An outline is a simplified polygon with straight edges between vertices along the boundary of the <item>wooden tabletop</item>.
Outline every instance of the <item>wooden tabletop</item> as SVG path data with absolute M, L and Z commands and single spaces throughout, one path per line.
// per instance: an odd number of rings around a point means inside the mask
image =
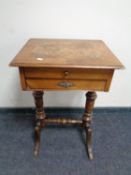
M 23 67 L 47 67 L 54 68 L 52 67 L 65 68 L 92 68 L 111 69 L 117 69 L 124 68 L 124 67 L 121 63 L 116 57 L 109 49 L 103 41 L 99 40 L 78 40 L 58 39 L 30 39 L 16 56 L 10 64 L 10 66 Z

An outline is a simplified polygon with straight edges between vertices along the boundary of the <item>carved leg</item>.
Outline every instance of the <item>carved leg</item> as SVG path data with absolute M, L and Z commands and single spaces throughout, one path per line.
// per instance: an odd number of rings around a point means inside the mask
M 83 118 L 83 125 L 86 131 L 86 143 L 88 155 L 90 160 L 94 159 L 93 158 L 92 143 L 92 129 L 90 127 L 92 119 L 92 111 L 94 106 L 95 100 L 97 96 L 95 92 L 89 91 L 91 92 L 86 93 L 86 99 L 85 112 Z
M 44 127 L 45 123 L 45 114 L 43 106 L 43 91 L 34 91 L 33 94 L 35 102 L 36 110 L 36 118 L 35 133 L 35 143 L 34 154 L 36 157 L 39 153 L 40 145 L 40 141 L 41 129 Z

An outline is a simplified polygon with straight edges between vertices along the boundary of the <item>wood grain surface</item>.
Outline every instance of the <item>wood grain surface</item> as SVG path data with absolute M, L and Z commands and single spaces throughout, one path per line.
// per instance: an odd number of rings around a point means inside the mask
M 69 68 L 85 68 L 116 69 L 122 68 L 124 67 L 116 57 L 110 50 L 103 41 L 99 40 L 78 40 L 58 39 L 30 39 L 16 56 L 10 64 L 10 66 L 25 67 L 46 67 L 50 68 L 54 67 Z

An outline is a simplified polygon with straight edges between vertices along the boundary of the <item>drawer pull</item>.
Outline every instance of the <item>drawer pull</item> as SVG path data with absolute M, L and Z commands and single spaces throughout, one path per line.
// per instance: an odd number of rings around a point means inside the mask
M 58 85 L 59 86 L 66 88 L 74 86 L 75 85 L 71 82 L 59 82 Z
M 66 71 L 64 72 L 65 76 L 68 76 L 70 74 L 68 73 L 70 72 Z

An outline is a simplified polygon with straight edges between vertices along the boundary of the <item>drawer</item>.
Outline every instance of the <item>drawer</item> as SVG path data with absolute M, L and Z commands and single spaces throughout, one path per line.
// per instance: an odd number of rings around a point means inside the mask
M 106 72 L 103 68 L 103 70 L 95 69 L 81 69 L 83 70 L 77 69 L 63 69 L 49 68 L 51 69 L 47 68 L 24 68 L 24 73 L 26 78 L 44 78 L 49 79 L 47 78 L 56 79 L 108 79 L 111 74 L 112 74 L 112 70 L 106 70 Z
M 24 68 L 26 67 L 18 69 L 20 70 L 20 74 L 22 89 L 25 90 L 87 90 L 104 91 L 108 91 L 110 86 L 114 70 L 110 69 L 101 69 L 103 70 L 95 69 L 59 69 L 53 68 L 55 69 L 43 68 Z
M 67 80 L 69 81 L 65 80 L 49 79 L 28 79 L 26 80 L 27 88 L 28 90 L 32 90 L 30 89 L 37 90 L 41 89 L 48 90 L 104 90 L 106 86 L 106 83 L 108 83 L 104 80 Z

